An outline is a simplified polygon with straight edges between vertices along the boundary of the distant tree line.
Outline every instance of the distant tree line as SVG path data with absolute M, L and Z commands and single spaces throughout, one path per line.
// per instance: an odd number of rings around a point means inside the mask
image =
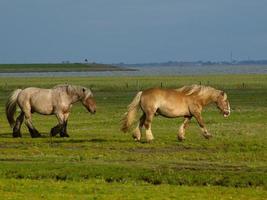
M 114 63 L 114 65 L 119 66 L 198 66 L 217 65 L 267 65 L 267 60 L 242 60 L 240 61 L 235 60 L 231 61 L 188 61 L 190 62 L 184 61 L 174 61 L 160 62 L 142 63 L 130 64 L 122 63 Z

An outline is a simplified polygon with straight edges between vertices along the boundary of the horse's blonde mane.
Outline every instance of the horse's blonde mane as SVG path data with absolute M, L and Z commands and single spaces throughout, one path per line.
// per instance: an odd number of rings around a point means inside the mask
M 193 95 L 204 95 L 208 93 L 216 91 L 217 90 L 209 86 L 198 85 L 194 84 L 195 85 L 188 86 L 184 86 L 181 88 L 177 89 L 177 91 L 182 92 L 186 95 L 188 96 Z
M 68 86 L 72 86 L 68 84 L 59 84 L 57 85 L 56 85 L 52 88 L 55 89 L 64 89 L 68 87 Z

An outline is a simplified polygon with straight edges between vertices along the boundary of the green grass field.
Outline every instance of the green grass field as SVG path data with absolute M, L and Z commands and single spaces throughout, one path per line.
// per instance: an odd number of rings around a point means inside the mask
M 160 77 L 68 78 L 0 78 L 0 183 L 0 199 L 131 199 L 267 199 L 267 191 L 267 75 L 223 75 L 221 76 L 184 76 Z M 161 117 L 156 117 L 153 122 L 152 127 L 155 139 L 152 143 L 146 143 L 144 137 L 141 143 L 134 142 L 130 135 L 120 132 L 120 120 L 128 105 L 138 90 L 150 87 L 160 87 L 177 88 L 186 84 L 200 83 L 200 82 L 226 91 L 231 104 L 232 112 L 231 116 L 225 119 L 214 106 L 207 107 L 203 114 L 208 130 L 213 134 L 213 138 L 209 140 L 203 138 L 195 120 L 192 121 L 187 131 L 185 142 L 178 142 L 176 135 L 182 119 L 168 119 Z M 4 107 L 8 95 L 13 89 L 31 86 L 48 88 L 61 83 L 67 83 L 91 87 L 97 101 L 97 115 L 91 115 L 79 104 L 74 105 L 69 121 L 69 132 L 70 138 L 49 138 L 49 131 L 57 123 L 54 116 L 43 116 L 35 114 L 33 120 L 36 127 L 42 134 L 43 138 L 31 139 L 24 125 L 22 131 L 23 138 L 12 138 L 10 128 L 5 118 Z

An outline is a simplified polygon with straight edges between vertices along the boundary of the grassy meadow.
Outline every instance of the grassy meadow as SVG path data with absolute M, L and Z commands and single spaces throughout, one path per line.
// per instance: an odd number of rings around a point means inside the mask
M 60 78 L 0 78 L 0 199 L 7 199 L 144 199 L 267 199 L 267 75 L 215 75 L 213 76 L 179 76 L 157 77 L 122 77 L 76 78 L 72 77 Z M 146 143 L 144 137 L 140 143 L 134 141 L 129 134 L 120 133 L 120 120 L 128 105 L 138 90 L 151 87 L 160 87 L 177 88 L 187 84 L 196 84 L 210 85 L 226 91 L 231 104 L 232 112 L 230 117 L 225 119 L 213 105 L 208 107 L 202 112 L 209 131 L 213 134 L 213 138 L 209 140 L 204 139 L 195 120 L 190 123 L 184 142 L 178 142 L 177 137 L 178 128 L 183 119 L 169 119 L 161 117 L 155 117 L 152 125 L 152 129 L 155 139 L 152 143 Z M 48 88 L 60 83 L 66 83 L 91 87 L 97 102 L 97 115 L 91 115 L 78 103 L 74 105 L 68 123 L 68 131 L 71 138 L 49 137 L 50 130 L 57 122 L 55 116 L 43 116 L 35 114 L 33 118 L 34 125 L 42 134 L 42 138 L 32 139 L 24 124 L 22 130 L 22 138 L 12 138 L 11 130 L 5 117 L 4 106 L 9 93 L 16 88 L 24 88 L 30 86 Z

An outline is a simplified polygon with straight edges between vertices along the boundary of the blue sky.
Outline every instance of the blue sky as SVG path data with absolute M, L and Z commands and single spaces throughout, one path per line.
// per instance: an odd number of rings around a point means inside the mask
M 80 62 L 86 58 L 90 61 L 106 63 L 112 63 L 123 62 L 127 63 L 160 62 L 172 60 L 180 61 L 213 60 L 211 61 L 230 60 L 231 51 L 234 59 L 267 59 L 267 0 L 261 0 L 167 0 L 35 0 L 0 0 L 0 63 L 24 63 L 59 62 L 68 60 L 72 62 Z

